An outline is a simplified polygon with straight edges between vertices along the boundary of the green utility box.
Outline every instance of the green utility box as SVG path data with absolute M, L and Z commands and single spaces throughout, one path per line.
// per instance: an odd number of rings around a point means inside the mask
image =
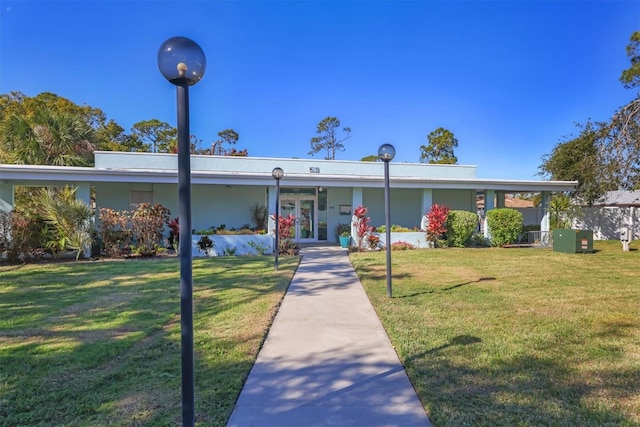
M 557 229 L 553 231 L 553 250 L 555 251 L 567 253 L 589 253 L 593 252 L 593 230 Z

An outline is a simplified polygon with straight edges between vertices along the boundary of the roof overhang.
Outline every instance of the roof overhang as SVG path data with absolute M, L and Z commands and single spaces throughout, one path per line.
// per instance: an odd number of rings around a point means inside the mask
M 112 182 L 177 184 L 178 179 L 176 170 L 158 169 L 126 169 L 29 165 L 4 165 L 0 166 L 0 175 L 2 182 L 23 185 L 66 184 L 84 182 L 91 184 Z M 497 180 L 470 178 L 446 178 L 410 177 L 391 175 L 389 185 L 393 188 L 418 188 L 488 190 L 515 192 L 538 192 L 542 191 L 561 192 L 574 190 L 578 182 L 572 181 Z M 286 174 L 280 182 L 282 186 L 363 187 L 381 187 L 385 184 L 383 175 L 357 175 L 315 174 Z M 215 184 L 226 185 L 274 185 L 274 180 L 270 173 L 259 172 L 255 173 L 224 171 L 205 171 L 191 170 L 191 180 L 193 185 Z

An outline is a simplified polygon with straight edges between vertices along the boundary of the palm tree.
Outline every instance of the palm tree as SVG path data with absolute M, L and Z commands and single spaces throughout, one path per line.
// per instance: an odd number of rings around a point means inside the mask
M 572 218 L 575 208 L 570 197 L 564 194 L 559 194 L 553 196 L 548 205 L 548 211 L 550 215 L 550 229 L 563 229 L 570 228 L 572 223 Z
M 77 188 L 65 187 L 61 189 L 42 188 L 38 194 L 38 202 L 44 222 L 51 226 L 54 231 L 53 235 L 47 246 L 54 251 L 68 249 L 77 251 L 76 261 L 84 250 L 91 247 L 92 243 L 91 232 L 93 228 L 92 219 L 93 211 L 84 201 L 76 199 Z
M 41 107 L 31 116 L 15 113 L 6 120 L 3 127 L 0 131 L 0 161 L 18 164 L 34 164 L 64 166 L 89 166 L 93 163 L 92 156 L 95 149 L 93 143 L 93 129 L 78 115 L 62 111 L 57 111 Z

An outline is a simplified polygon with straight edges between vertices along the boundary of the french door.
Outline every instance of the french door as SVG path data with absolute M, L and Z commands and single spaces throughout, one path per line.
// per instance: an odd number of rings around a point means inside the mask
M 285 217 L 292 213 L 296 217 L 293 235 L 294 241 L 302 243 L 307 242 L 313 242 L 317 241 L 318 226 L 316 221 L 317 215 L 317 197 L 306 195 L 286 195 L 281 197 L 280 206 L 280 215 Z

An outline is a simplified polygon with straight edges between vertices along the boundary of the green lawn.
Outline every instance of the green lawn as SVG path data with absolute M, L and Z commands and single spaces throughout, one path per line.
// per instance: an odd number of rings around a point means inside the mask
M 137 426 L 141 425 L 172 426 L 181 424 L 181 380 L 179 274 L 178 258 L 45 264 L 0 267 L 0 425 L 7 426 Z M 197 424 L 203 426 L 221 426 L 225 424 L 298 262 L 297 258 L 281 258 L 280 270 L 276 273 L 270 257 L 226 257 L 193 260 L 196 409 Z
M 634 242 L 631 252 L 623 253 L 619 242 L 595 242 L 596 254 L 565 254 L 546 249 L 452 249 L 394 251 L 392 257 L 394 298 L 386 298 L 385 253 L 352 253 L 351 259 L 431 419 L 436 426 L 521 426 L 562 425 L 571 426 L 640 426 L 640 242 Z

